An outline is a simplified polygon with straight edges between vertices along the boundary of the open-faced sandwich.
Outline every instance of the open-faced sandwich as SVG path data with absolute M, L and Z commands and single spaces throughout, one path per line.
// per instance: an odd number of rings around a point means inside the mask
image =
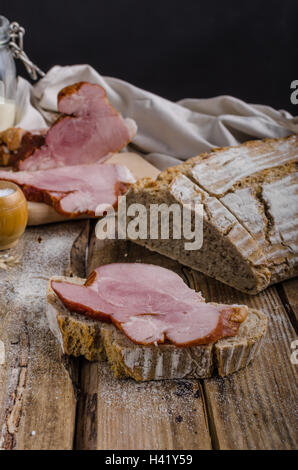
M 170 270 L 154 265 L 135 263 L 117 263 L 102 266 L 92 272 L 88 279 L 57 277 L 50 280 L 47 295 L 47 315 L 51 330 L 57 338 L 65 355 L 83 356 L 89 360 L 108 360 L 116 377 L 122 378 L 129 377 L 139 381 L 184 378 L 207 378 L 215 374 L 226 376 L 248 365 L 258 352 L 267 327 L 267 319 L 265 313 L 240 305 L 229 305 L 206 303 L 200 294 L 189 288 L 179 275 Z

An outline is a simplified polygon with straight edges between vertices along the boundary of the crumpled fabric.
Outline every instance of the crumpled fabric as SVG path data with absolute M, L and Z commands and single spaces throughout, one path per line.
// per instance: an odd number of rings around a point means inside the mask
M 33 86 L 23 78 L 18 78 L 17 102 L 18 104 L 16 125 L 27 130 L 34 130 L 49 126 L 57 118 L 57 94 L 64 87 L 80 81 L 86 81 L 99 84 L 105 88 L 109 101 L 123 116 L 134 119 L 138 126 L 138 132 L 130 148 L 142 154 L 150 162 L 161 170 L 216 147 L 235 145 L 254 138 L 279 138 L 298 132 L 298 118 L 283 110 L 276 110 L 268 106 L 248 103 L 231 96 L 221 96 L 205 99 L 184 99 L 177 102 L 173 102 L 116 78 L 102 76 L 89 65 L 76 65 L 72 66 L 55 66 Z

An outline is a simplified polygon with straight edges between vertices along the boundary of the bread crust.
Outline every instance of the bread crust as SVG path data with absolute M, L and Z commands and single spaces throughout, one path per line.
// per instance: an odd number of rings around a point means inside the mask
M 160 204 L 165 203 L 169 206 L 174 203 L 182 205 L 195 202 L 203 204 L 204 208 L 203 233 L 203 244 L 200 250 L 188 251 L 184 250 L 184 239 L 175 240 L 171 238 L 167 240 L 153 239 L 135 239 L 134 242 L 168 257 L 177 260 L 182 264 L 190 267 L 246 293 L 254 294 L 265 288 L 268 284 L 270 279 L 270 273 L 265 264 L 266 262 L 264 254 L 260 247 L 239 222 L 216 198 L 210 196 L 183 174 L 174 172 L 168 180 L 160 179 L 156 181 L 144 180 L 138 182 L 130 188 L 126 196 L 128 206 L 136 201 L 144 205 L 149 213 L 151 204 Z M 192 222 L 195 216 L 195 211 L 191 210 Z
M 183 252 L 184 239 L 180 240 L 180 244 L 175 240 L 132 240 L 151 250 L 167 256 L 219 280 L 245 293 L 255 294 L 272 284 L 298 275 L 298 199 L 297 192 L 298 168 L 298 135 L 292 135 L 285 138 L 250 141 L 238 146 L 215 149 L 210 153 L 203 153 L 177 166 L 168 168 L 159 175 L 156 181 L 145 179 L 132 186 L 127 195 L 127 204 L 138 203 L 146 204 L 179 203 L 182 207 L 184 203 L 192 203 L 199 198 L 204 207 L 204 239 L 202 248 L 190 254 Z M 216 260 L 217 270 L 213 265 L 214 256 L 219 255 L 217 247 L 228 250 L 228 258 Z M 222 228 L 221 220 L 229 221 L 225 232 Z M 173 186 L 180 184 L 180 192 L 173 192 Z M 234 255 L 235 249 L 238 255 Z

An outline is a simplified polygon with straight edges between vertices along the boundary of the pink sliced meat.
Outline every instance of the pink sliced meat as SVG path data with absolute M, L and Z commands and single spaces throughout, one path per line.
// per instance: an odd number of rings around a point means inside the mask
M 71 167 L 62 167 L 49 170 L 40 170 L 35 172 L 23 171 L 16 172 L 8 171 L 0 171 L 0 179 L 11 181 L 19 185 L 22 189 L 28 201 L 43 202 L 54 207 L 57 212 L 67 216 L 74 217 L 85 214 L 94 216 L 97 207 L 102 204 L 116 207 L 117 203 L 117 197 L 126 192 L 129 184 L 135 182 L 135 178 L 125 166 L 110 164 L 97 164 L 78 165 Z
M 247 316 L 247 306 L 218 306 L 206 303 L 198 293 L 188 287 L 178 275 L 171 271 L 158 266 L 138 263 L 116 263 L 97 268 L 87 280 L 84 287 L 67 282 L 52 281 L 51 286 L 54 291 L 68 309 L 95 319 L 105 322 L 112 322 L 129 338 L 135 343 L 144 345 L 168 342 L 179 346 L 186 346 L 210 343 L 224 337 L 233 336 L 237 334 L 240 324 Z
M 136 126 L 133 120 L 128 119 L 124 120 L 112 106 L 107 99 L 105 91 L 101 86 L 84 82 L 80 82 L 62 89 L 58 96 L 58 111 L 63 114 L 49 130 L 46 135 L 44 144 L 38 148 L 32 147 L 31 154 L 21 152 L 15 164 L 16 169 L 31 171 L 41 170 L 64 166 L 77 165 L 99 161 L 103 162 L 110 153 L 118 152 L 128 144 L 136 134 Z

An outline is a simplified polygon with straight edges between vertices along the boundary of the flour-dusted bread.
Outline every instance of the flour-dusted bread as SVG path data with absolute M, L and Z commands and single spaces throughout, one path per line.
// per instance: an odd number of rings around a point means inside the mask
M 170 168 L 160 174 L 156 181 L 142 180 L 133 185 L 127 195 L 127 206 L 134 203 L 144 204 L 148 211 L 151 204 L 167 204 L 178 203 L 182 206 L 187 203 L 202 203 L 204 208 L 203 246 L 200 250 L 188 251 L 184 249 L 185 240 L 139 239 L 133 241 L 151 250 L 156 251 L 219 280 L 241 291 L 252 294 L 258 293 L 269 285 L 294 276 L 298 274 L 298 137 L 294 135 L 283 139 L 269 139 L 257 141 L 251 141 L 239 146 L 220 149 L 193 158 L 178 166 Z
M 138 381 L 187 378 L 208 378 L 215 374 L 226 376 L 248 365 L 258 352 L 267 328 L 267 318 L 265 314 L 253 309 L 249 309 L 247 318 L 240 326 L 237 336 L 220 340 L 214 343 L 189 347 L 177 347 L 171 344 L 163 344 L 156 346 L 145 346 L 135 344 L 113 325 L 90 319 L 83 315 L 71 312 L 67 309 L 51 288 L 51 280 L 66 281 L 81 285 L 85 284 L 85 279 L 56 276 L 50 280 L 47 295 L 47 315 L 51 331 L 56 337 L 62 349 L 63 353 L 77 357 L 82 356 L 91 361 L 99 361 L 108 360 L 116 378 L 132 378 Z

